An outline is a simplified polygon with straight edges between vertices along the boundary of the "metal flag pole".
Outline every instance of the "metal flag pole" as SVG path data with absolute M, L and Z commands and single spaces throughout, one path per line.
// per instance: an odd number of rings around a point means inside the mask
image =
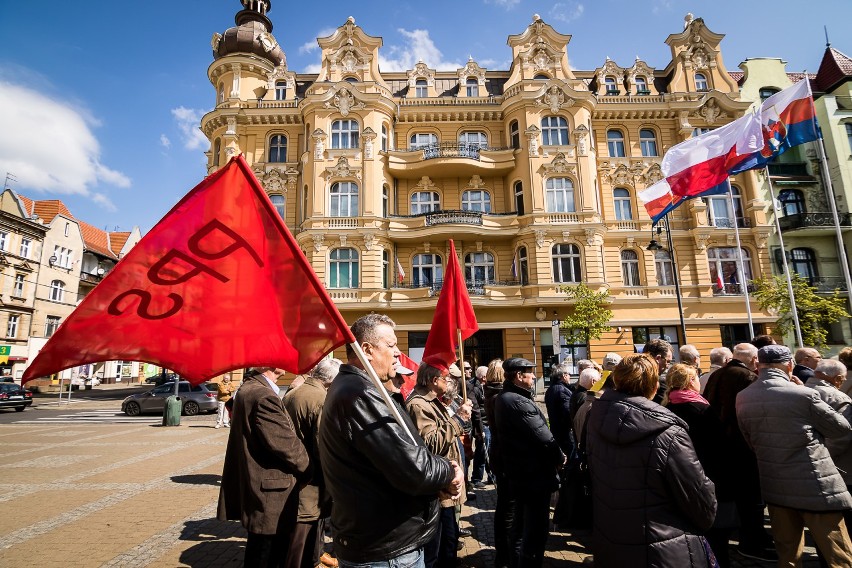
M 413 434 L 408 428 L 399 412 L 397 407 L 387 390 L 380 380 L 376 372 L 367 359 L 359 343 L 356 341 L 349 344 L 353 349 L 368 375 L 394 418 L 415 445 L 417 445 L 417 441 Z
M 847 288 L 847 296 L 852 302 L 852 278 L 850 278 L 850 270 L 841 231 L 834 192 L 829 170 L 822 136 L 820 134 L 818 146 L 820 155 L 820 161 L 827 194 L 827 198 L 830 205 L 833 217 L 838 248 L 838 255 L 843 272 Z
M 736 212 L 734 205 L 732 187 L 730 181 L 730 177 L 727 180 L 730 209 L 733 216 L 733 223 L 735 232 L 737 251 L 737 260 L 740 283 L 744 295 L 749 328 L 749 335 L 750 339 L 754 339 L 754 329 L 747 283 L 745 282 L 746 276 L 742 254 L 742 250 Z
M 683 344 L 688 343 L 684 317 L 684 313 L 682 299 L 682 294 L 679 279 L 678 270 L 678 265 L 675 258 L 672 238 L 671 233 L 669 212 L 665 214 L 665 222 L 668 246 L 669 246 L 669 255 L 672 262 L 672 269 L 675 287 L 682 337 Z
M 794 294 L 789 267 L 788 268 L 787 256 L 780 225 L 774 190 L 767 164 L 764 169 L 769 188 L 776 230 L 778 235 L 783 263 L 783 270 L 785 277 L 788 293 L 790 300 L 792 316 L 795 324 L 795 334 L 799 349 L 804 347 Z

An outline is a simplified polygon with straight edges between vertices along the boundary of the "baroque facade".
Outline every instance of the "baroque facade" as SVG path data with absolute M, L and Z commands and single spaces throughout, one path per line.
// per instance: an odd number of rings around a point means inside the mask
M 476 365 L 497 357 L 524 356 L 537 362 L 541 374 L 559 357 L 573 361 L 586 355 L 586 346 L 567 345 L 556 324 L 573 310 L 559 286 L 584 282 L 595 290 L 608 289 L 612 300 L 612 330 L 589 346 L 594 358 L 610 351 L 629 353 L 651 336 L 666 335 L 676 344 L 683 343 L 670 252 L 646 250 L 656 233 L 636 193 L 660 179 L 660 158 L 669 147 L 699 132 L 728 123 L 749 109 L 722 58 L 722 35 L 712 32 L 701 19 L 688 16 L 683 29 L 665 38 L 672 56 L 660 69 L 638 59 L 624 66 L 605 58 L 596 70 L 574 70 L 569 64 L 569 39 L 538 17 L 508 40 L 512 61 L 509 70 L 484 69 L 473 59 L 457 70 L 437 70 L 422 61 L 406 72 L 382 72 L 378 66 L 382 38 L 370 36 L 349 17 L 332 35 L 317 40 L 323 54 L 318 74 L 298 74 L 288 70 L 285 53 L 273 35 L 267 0 L 244 0 L 234 27 L 212 37 L 213 60 L 207 72 L 216 96 L 215 108 L 203 117 L 200 127 L 210 141 L 208 172 L 214 171 L 242 152 L 347 321 L 372 311 L 389 313 L 395 320 L 401 348 L 417 360 L 422 351 L 439 292 L 450 238 L 454 240 L 481 329 L 464 348 Z M 669 223 L 682 294 L 686 338 L 706 355 L 711 347 L 749 339 L 744 289 L 750 279 L 771 273 L 768 243 L 771 229 L 754 173 L 733 177 L 738 215 L 726 215 L 712 203 L 694 199 L 672 213 Z M 760 332 L 775 319 L 751 303 L 753 321 Z M 745 256 L 744 275 L 735 262 L 737 228 Z

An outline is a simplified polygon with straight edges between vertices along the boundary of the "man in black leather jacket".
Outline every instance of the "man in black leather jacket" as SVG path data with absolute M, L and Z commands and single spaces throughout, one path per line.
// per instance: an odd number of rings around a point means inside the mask
M 495 430 L 492 434 L 499 443 L 501 466 L 515 497 L 514 514 L 509 536 L 511 557 L 509 568 L 541 568 L 544 556 L 544 551 L 550 528 L 549 517 L 550 495 L 559 488 L 558 470 L 565 464 L 566 458 L 548 427 L 544 416 L 533 400 L 532 389 L 535 378 L 533 364 L 524 358 L 511 358 L 503 362 L 505 377 L 503 392 L 495 400 Z
M 439 494 L 457 496 L 463 485 L 463 472 L 458 464 L 432 454 L 422 442 L 406 413 L 402 417 L 405 427 L 397 422 L 352 349 L 347 345 L 348 364 L 343 365 L 328 392 L 321 420 L 319 445 L 320 457 L 327 488 L 333 500 L 331 520 L 334 534 L 334 549 L 342 568 L 355 564 L 388 563 L 414 567 L 423 566 L 422 546 L 432 538 L 436 529 Z M 395 376 L 394 366 L 399 355 L 393 321 L 385 315 L 369 314 L 353 323 L 352 331 L 381 381 L 389 385 Z

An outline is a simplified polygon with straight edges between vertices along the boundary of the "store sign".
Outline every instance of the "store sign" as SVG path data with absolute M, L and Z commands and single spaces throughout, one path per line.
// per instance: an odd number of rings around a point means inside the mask
M 11 350 L 11 345 L 0 345 L 0 364 L 4 365 L 8 363 Z

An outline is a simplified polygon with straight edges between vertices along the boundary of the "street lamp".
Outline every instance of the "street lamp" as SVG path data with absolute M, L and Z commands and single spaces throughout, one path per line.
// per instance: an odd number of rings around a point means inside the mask
M 687 338 L 685 324 L 681 290 L 679 280 L 677 263 L 675 258 L 669 219 L 667 214 L 665 219 L 665 225 L 668 244 L 668 252 L 669 258 L 672 264 L 672 270 L 679 315 L 682 339 L 684 344 L 688 343 Z M 653 234 L 653 224 L 652 227 L 652 238 L 645 250 L 654 251 L 666 250 L 663 246 L 658 243 Z M 656 226 L 657 236 L 662 233 L 662 227 Z

